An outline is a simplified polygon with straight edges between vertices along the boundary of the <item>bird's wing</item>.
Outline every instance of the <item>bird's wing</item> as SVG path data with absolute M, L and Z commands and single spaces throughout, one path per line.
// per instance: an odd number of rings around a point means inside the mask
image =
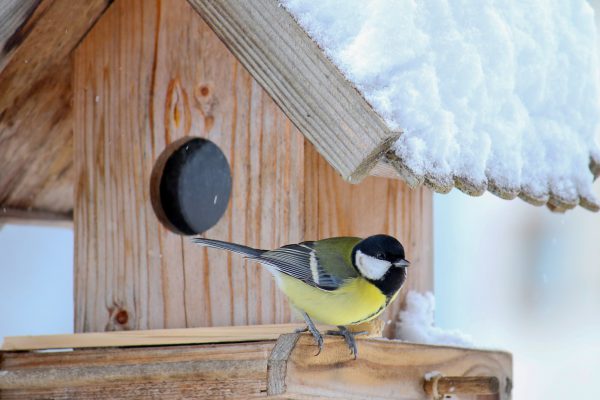
M 251 258 L 268 265 L 280 272 L 300 280 L 309 285 L 325 290 L 336 290 L 346 279 L 358 276 L 358 272 L 353 268 L 350 254 L 354 246 L 361 239 L 357 238 L 333 238 L 318 241 L 287 245 L 277 249 L 265 252 L 258 256 Z

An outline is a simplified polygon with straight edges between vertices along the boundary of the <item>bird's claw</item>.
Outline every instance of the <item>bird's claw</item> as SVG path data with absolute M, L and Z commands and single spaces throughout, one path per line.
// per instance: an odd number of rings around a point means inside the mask
M 299 328 L 294 330 L 294 333 L 299 333 L 310 332 L 312 335 L 318 348 L 318 350 L 315 356 L 318 356 L 321 352 L 323 348 L 324 342 L 324 340 L 322 334 L 313 326 L 308 325 L 304 328 Z
M 363 331 L 353 333 L 343 326 L 338 326 L 339 330 L 335 331 L 327 331 L 326 333 L 330 335 L 343 336 L 350 350 L 350 354 L 353 355 L 355 360 L 357 359 L 358 351 L 357 345 L 356 343 L 355 336 L 366 334 L 369 332 Z
M 314 355 L 317 356 L 322 352 L 324 342 L 323 337 L 319 331 L 315 328 L 311 328 L 310 325 L 307 329 L 313 336 L 318 347 L 318 352 Z

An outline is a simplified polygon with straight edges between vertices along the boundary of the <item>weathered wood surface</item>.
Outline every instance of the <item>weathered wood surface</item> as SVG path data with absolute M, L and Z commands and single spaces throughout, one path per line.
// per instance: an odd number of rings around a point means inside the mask
M 120 348 L 51 353 L 3 353 L 0 365 L 0 396 L 4 399 L 146 399 L 150 398 L 167 399 L 207 399 L 264 397 L 266 393 L 267 379 L 266 371 L 269 354 L 274 345 L 272 341 L 243 344 L 157 347 L 149 348 Z
M 69 0 L 13 1 L 1 2 L 0 12 L 0 172 L 0 206 L 25 211 L 43 212 L 50 216 L 55 213 L 59 216 L 71 211 L 73 206 L 72 143 L 72 115 L 71 111 L 72 91 L 72 61 L 70 55 L 73 49 L 109 4 L 109 0 L 95 0 L 76 2 Z
M 318 356 L 314 356 L 315 346 L 311 335 L 282 335 L 278 340 L 250 343 L 157 347 L 85 349 L 66 352 L 43 353 L 29 352 L 4 352 L 0 354 L 0 393 L 3 398 L 78 398 L 85 399 L 108 398 L 188 398 L 193 399 L 266 397 L 292 399 L 401 399 L 424 400 L 430 398 L 424 390 L 424 375 L 432 370 L 453 377 L 474 376 L 494 377 L 498 379 L 501 400 L 510 399 L 511 357 L 509 353 L 422 345 L 375 339 L 358 339 L 359 357 L 354 360 L 342 338 L 325 337 L 324 351 Z M 457 385 L 454 393 L 463 398 L 463 386 Z
M 357 187 L 344 182 L 310 145 L 266 93 L 185 1 L 116 1 L 77 49 L 75 57 L 75 126 L 76 204 L 74 213 L 76 242 L 75 255 L 76 292 L 75 327 L 76 332 L 281 323 L 294 319 L 282 294 L 277 290 L 270 275 L 259 266 L 244 261 L 241 257 L 194 246 L 186 239 L 171 233 L 158 222 L 149 203 L 149 178 L 154 161 L 168 144 L 186 135 L 204 136 L 219 145 L 229 159 L 233 175 L 232 200 L 224 218 L 205 236 L 263 248 L 336 235 L 363 235 L 382 232 L 398 236 L 405 244 L 414 266 L 407 287 L 422 290 L 432 289 L 431 258 L 431 192 L 421 189 L 410 191 L 401 182 L 370 178 Z
M 21 224 L 61 226 L 66 227 L 72 227 L 72 215 L 70 212 L 62 213 L 42 211 L 17 209 L 5 207 L 0 207 L 0 225 L 5 224 Z
M 354 360 L 342 338 L 329 338 L 320 356 L 314 357 L 314 345 L 309 336 L 301 336 L 291 354 L 287 365 L 285 394 L 291 398 L 302 398 L 321 397 L 347 399 L 427 399 L 423 387 L 425 374 L 436 370 L 447 376 L 495 376 L 500 381 L 500 399 L 510 399 L 509 391 L 512 387 L 512 358 L 509 353 L 447 347 L 418 345 L 393 341 L 372 339 L 358 340 L 359 357 Z M 461 399 L 468 398 L 457 393 Z
M 11 336 L 5 337 L 0 350 L 10 351 L 78 348 L 121 347 L 186 344 L 217 343 L 269 340 L 277 339 L 280 335 L 291 333 L 297 329 L 306 327 L 304 323 L 292 324 L 259 325 L 166 329 L 128 331 L 96 332 L 69 334 L 39 335 L 29 336 Z M 354 327 L 350 330 L 358 332 L 367 332 L 360 337 L 381 337 L 381 324 L 365 323 Z M 324 332 L 335 327 L 323 325 L 316 325 L 320 331 Z
M 303 181 L 303 138 L 270 98 L 241 66 L 186 1 L 116 1 L 77 49 L 75 60 L 75 130 L 76 200 L 75 210 L 76 332 L 91 331 L 282 323 L 291 321 L 290 310 L 271 278 L 259 266 L 244 262 L 243 258 L 193 245 L 188 238 L 173 234 L 159 223 L 152 209 L 149 194 L 149 179 L 154 161 L 168 144 L 186 135 L 196 135 L 210 139 L 224 151 L 230 164 L 233 180 L 230 206 L 221 221 L 207 233 L 209 237 L 267 248 L 301 240 L 304 228 L 301 193 Z
M 305 180 L 306 238 L 320 238 L 338 236 L 354 236 L 365 237 L 373 234 L 386 233 L 396 237 L 403 243 L 408 258 L 411 262 L 408 272 L 408 278 L 398 299 L 390 305 L 382 317 L 386 324 L 384 335 L 393 338 L 396 324 L 396 317 L 408 290 L 415 290 L 420 292 L 433 291 L 433 226 L 432 193 L 426 188 L 411 189 L 402 181 L 373 177 L 369 177 L 358 185 L 352 185 L 344 181 L 308 143 L 305 147 Z
M 439 376 L 425 380 L 423 387 L 424 391 L 430 395 L 451 395 L 456 393 L 482 395 L 495 395 L 500 393 L 500 383 L 497 377 L 488 377 L 484 376 L 476 377 L 450 377 Z
M 17 32 L 24 25 L 39 4 L 40 0 L 3 0 L 0 4 L 0 72 L 8 61 L 8 56 L 18 44 L 20 36 Z
M 387 150 L 399 134 L 390 130 L 367 102 L 331 62 L 317 45 L 300 27 L 286 10 L 280 6 L 277 0 L 240 1 L 236 0 L 188 0 L 254 77 L 273 98 L 290 119 L 311 142 L 325 159 L 348 181 L 358 182 L 368 174 L 383 152 Z
M 304 324 L 278 324 L 272 325 L 235 326 L 190 328 L 129 331 L 97 332 L 70 334 L 43 335 L 29 336 L 6 336 L 0 350 L 11 351 L 76 348 L 121 347 L 184 344 L 220 343 L 250 341 L 273 340 L 277 339 L 280 335 L 290 333 L 299 328 L 304 328 Z

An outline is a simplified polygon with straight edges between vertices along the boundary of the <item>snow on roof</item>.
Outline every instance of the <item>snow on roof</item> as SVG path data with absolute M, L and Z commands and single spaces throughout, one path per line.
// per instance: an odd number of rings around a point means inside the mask
M 585 0 L 569 1 L 565 0 L 516 2 L 482 1 L 413 1 L 372 0 L 366 3 L 360 0 L 279 0 L 282 4 L 391 128 L 402 132 L 393 150 L 409 183 L 426 183 L 443 193 L 455 186 L 472 195 L 482 194 L 486 189 L 505 198 L 521 197 L 535 204 L 545 204 L 564 209 L 580 204 L 596 210 L 599 204 L 592 193 L 593 171 L 599 173 L 600 155 L 598 135 L 600 124 L 599 68 L 593 10 Z

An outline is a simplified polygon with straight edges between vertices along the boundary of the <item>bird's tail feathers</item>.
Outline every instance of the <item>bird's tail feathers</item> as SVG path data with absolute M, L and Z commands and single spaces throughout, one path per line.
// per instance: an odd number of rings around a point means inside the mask
M 266 251 L 265 250 L 257 249 L 242 245 L 223 241 L 202 238 L 198 237 L 191 238 L 192 242 L 193 242 L 202 246 L 226 250 L 243 255 L 250 258 L 254 258 L 259 256 Z

